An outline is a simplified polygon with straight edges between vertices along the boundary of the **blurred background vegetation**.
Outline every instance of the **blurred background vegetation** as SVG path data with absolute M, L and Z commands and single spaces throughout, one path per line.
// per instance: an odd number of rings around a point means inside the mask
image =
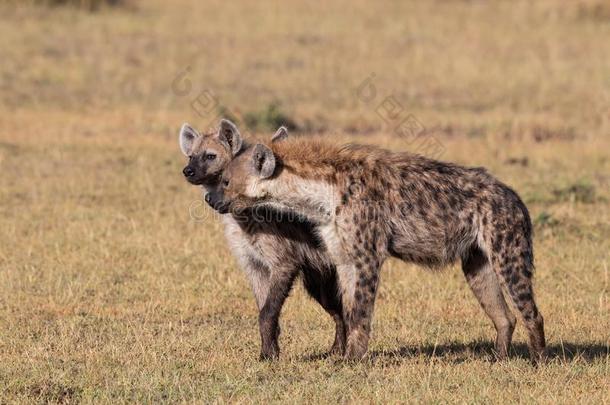
M 232 2 L 179 0 L 169 3 L 158 0 L 35 0 L 18 2 L 3 0 L 1 6 L 0 48 L 2 52 L 0 107 L 8 110 L 47 107 L 73 111 L 129 109 L 156 128 L 163 124 L 154 119 L 154 112 L 178 112 L 203 125 L 214 121 L 214 114 L 230 112 L 260 130 L 276 124 L 279 116 L 306 132 L 346 130 L 356 133 L 384 129 L 373 105 L 367 105 L 354 97 L 355 88 L 371 75 L 381 98 L 393 95 L 405 109 L 442 136 L 496 134 L 508 137 L 561 138 L 584 137 L 608 133 L 609 55 L 610 3 L 602 0 L 511 2 L 432 1 L 333 2 L 313 5 L 308 2 Z M 189 105 L 204 90 L 212 91 L 220 106 L 200 118 Z M 185 72 L 192 91 L 179 96 L 172 89 L 172 82 Z

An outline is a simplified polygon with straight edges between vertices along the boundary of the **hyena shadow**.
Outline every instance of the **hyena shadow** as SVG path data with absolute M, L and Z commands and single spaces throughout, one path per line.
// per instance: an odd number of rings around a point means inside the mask
M 495 360 L 494 349 L 494 343 L 490 341 L 475 341 L 470 343 L 464 343 L 452 342 L 444 344 L 418 346 L 420 345 L 404 346 L 390 350 L 372 350 L 367 357 L 373 363 L 379 363 L 388 364 L 399 363 L 408 359 L 423 356 L 453 363 L 462 363 L 476 359 Z M 553 344 L 546 347 L 548 361 L 558 360 L 565 362 L 569 362 L 578 360 L 588 362 L 610 358 L 610 345 L 598 343 L 565 343 L 559 344 Z M 509 358 L 529 360 L 530 356 L 527 345 L 522 343 L 512 344 L 509 353 Z M 304 358 L 308 361 L 320 360 L 330 357 L 326 354 L 313 354 Z

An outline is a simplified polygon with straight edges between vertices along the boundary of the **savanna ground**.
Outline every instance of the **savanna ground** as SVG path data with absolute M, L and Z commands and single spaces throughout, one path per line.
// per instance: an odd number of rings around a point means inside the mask
M 254 2 L 142 1 L 92 12 L 69 6 L 52 7 L 0 0 L 0 402 L 253 402 L 276 401 L 331 402 L 495 402 L 610 403 L 610 40 L 610 5 L 603 1 L 481 2 L 459 1 L 401 2 L 340 1 L 329 4 Z M 319 356 L 331 345 L 333 322 L 298 286 L 288 300 L 282 317 L 281 360 L 274 363 L 258 362 L 259 340 L 255 304 L 244 277 L 227 249 L 218 219 L 199 205 L 200 190 L 186 184 L 180 172 L 184 162 L 177 145 L 177 129 L 186 120 L 201 128 L 215 124 L 219 114 L 233 116 L 252 132 L 266 133 L 280 122 L 289 122 L 300 134 L 316 133 L 342 141 L 368 142 L 402 150 L 419 149 L 415 141 L 393 134 L 394 122 L 386 123 L 375 111 L 388 96 L 427 128 L 425 139 L 435 139 L 444 147 L 443 159 L 484 167 L 522 194 L 535 220 L 536 294 L 545 319 L 551 361 L 536 369 L 526 360 L 525 333 L 519 322 L 509 362 L 491 361 L 492 326 L 472 296 L 457 266 L 435 275 L 394 260 L 384 266 L 369 357 L 361 364 L 346 364 Z M 355 88 L 373 74 L 374 100 L 356 96 Z

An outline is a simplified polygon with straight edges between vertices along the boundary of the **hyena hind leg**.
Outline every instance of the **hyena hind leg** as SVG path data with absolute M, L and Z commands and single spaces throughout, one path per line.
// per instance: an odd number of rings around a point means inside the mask
M 336 355 L 343 356 L 345 352 L 346 345 L 347 333 L 344 321 L 342 315 L 337 312 L 332 315 L 335 322 L 336 327 L 335 334 L 335 338 L 333 343 L 328 353 L 330 355 Z
M 487 315 L 492 321 L 495 327 L 497 334 L 495 344 L 495 353 L 498 359 L 502 360 L 507 357 L 509 348 L 516 323 L 516 317 L 510 310 L 506 302 L 497 276 L 494 271 L 488 258 L 478 247 L 473 246 L 462 260 L 462 268 L 467 281 L 472 291 Z
M 333 319 L 335 323 L 335 335 L 333 343 L 327 354 L 330 355 L 343 355 L 345 350 L 346 342 L 346 328 L 343 317 L 341 298 L 338 291 L 336 268 L 325 268 L 323 272 L 317 271 L 320 269 L 307 268 L 302 271 L 304 286 L 311 297 L 316 300 Z
M 532 284 L 532 273 L 533 267 L 526 258 L 527 255 L 522 255 L 513 263 L 505 263 L 499 266 L 499 275 L 502 278 L 510 296 L 521 315 L 529 336 L 529 343 L 528 345 L 531 359 L 534 364 L 545 360 L 545 345 L 544 322 L 543 318 L 539 311 L 535 302 Z

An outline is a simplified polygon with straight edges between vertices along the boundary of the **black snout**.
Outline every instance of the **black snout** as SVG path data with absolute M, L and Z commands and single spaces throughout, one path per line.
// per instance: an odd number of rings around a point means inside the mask
M 210 192 L 205 195 L 204 199 L 209 206 L 221 214 L 225 214 L 229 212 L 229 204 L 223 201 L 219 194 L 215 192 Z
M 190 178 L 188 177 L 192 177 L 195 175 L 195 171 L 191 168 L 188 166 L 187 166 L 183 169 L 183 173 L 185 177 Z

